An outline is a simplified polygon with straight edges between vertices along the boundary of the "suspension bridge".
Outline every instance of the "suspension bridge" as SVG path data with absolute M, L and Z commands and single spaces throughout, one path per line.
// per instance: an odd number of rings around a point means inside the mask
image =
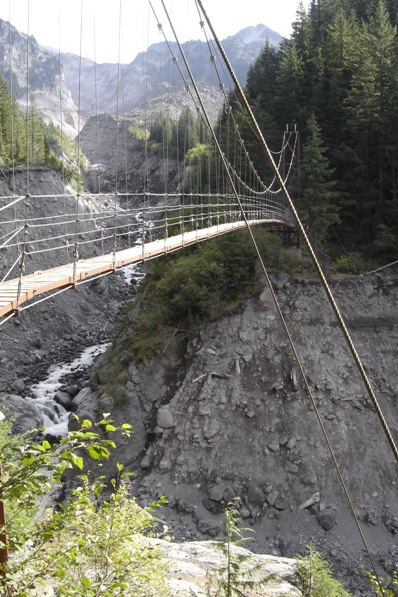
M 243 228 L 261 224 L 279 230 L 294 230 L 293 217 L 286 201 L 287 187 L 293 178 L 296 170 L 298 135 L 296 130 L 284 132 L 281 147 L 271 156 L 264 155 L 263 162 L 269 160 L 270 181 L 264 182 L 256 169 L 248 151 L 232 106 L 233 95 L 224 85 L 225 73 L 232 67 L 205 27 L 205 18 L 201 16 L 199 27 L 208 47 L 208 59 L 214 70 L 214 78 L 223 94 L 224 130 L 230 131 L 228 142 L 221 147 L 220 132 L 215 131 L 215 123 L 210 120 L 202 96 L 170 20 L 170 26 L 178 46 L 178 54 L 164 33 L 164 40 L 168 47 L 170 63 L 185 90 L 186 97 L 194 107 L 200 120 L 207 128 L 207 157 L 198 158 L 196 180 L 192 182 L 192 167 L 181 166 L 182 171 L 175 189 L 171 192 L 166 174 L 163 181 L 165 187 L 149 193 L 152 186 L 149 174 L 143 177 L 142 189 L 129 192 L 127 186 L 121 191 L 117 175 L 114 191 L 105 193 L 74 192 L 70 187 L 61 192 L 37 195 L 29 193 L 29 174 L 34 171 L 35 163 L 26 163 L 26 186 L 19 185 L 19 191 L 0 197 L 0 275 L 0 322 L 57 293 L 130 264 L 137 263 Z M 163 29 L 153 5 L 149 1 L 154 25 L 163 33 Z M 79 146 L 75 189 L 80 187 L 80 150 Z M 115 162 L 123 161 L 123 156 L 118 155 L 120 143 L 117 138 Z M 27 88 L 29 84 L 29 40 L 27 46 Z M 15 170 L 2 174 L 14 182 Z M 232 71 L 230 89 L 235 84 Z M 186 144 L 184 154 L 193 148 Z M 12 53 L 12 38 L 10 34 L 10 57 Z M 27 135 L 29 135 L 29 118 L 27 118 Z M 59 117 L 62 124 L 62 103 Z
M 192 177 L 192 167 L 182 166 L 182 174 L 175 188 L 171 189 L 166 174 L 163 181 L 165 188 L 153 191 L 147 166 L 141 190 L 122 189 L 117 175 L 113 192 L 101 193 L 76 192 L 66 186 L 58 193 L 30 194 L 29 177 L 36 165 L 26 163 L 23 172 L 12 170 L 2 172 L 4 179 L 11 181 L 26 174 L 26 186 L 10 184 L 11 192 L 0 196 L 0 324 L 29 307 L 58 293 L 133 263 L 139 263 L 246 227 L 251 235 L 251 226 L 260 225 L 279 230 L 298 230 L 313 260 L 331 305 L 394 455 L 398 462 L 398 449 L 336 303 L 292 202 L 288 190 L 297 168 L 298 132 L 288 128 L 283 135 L 282 146 L 273 153 L 268 147 L 200 0 L 194 0 L 200 16 L 199 26 L 208 46 L 208 58 L 214 69 L 214 78 L 223 94 L 224 135 L 220 134 L 209 117 L 202 97 L 171 22 L 170 26 L 179 50 L 178 57 L 166 36 L 171 68 L 178 74 L 189 99 L 208 131 L 207 144 L 211 148 L 201 163 L 198 157 L 196 177 Z M 376 573 L 372 559 L 311 388 L 269 279 L 265 266 L 261 263 L 289 342 L 346 498 L 373 569 Z M 247 121 L 257 137 L 270 173 L 268 182 L 258 173 L 241 132 L 242 105 L 246 111 Z M 160 32 L 164 31 L 152 1 L 148 0 L 153 14 L 154 24 Z M 225 72 L 230 73 L 232 93 L 227 90 L 224 83 Z M 75 189 L 80 189 L 79 150 Z M 29 86 L 29 37 L 27 47 L 27 90 Z M 164 2 L 160 0 L 165 16 L 169 18 Z M 240 111 L 238 118 L 233 112 L 238 104 Z M 0 510 L 0 524 L 5 522 Z M 115 163 L 123 158 L 116 154 Z M 221 74 L 221 63 L 225 68 Z

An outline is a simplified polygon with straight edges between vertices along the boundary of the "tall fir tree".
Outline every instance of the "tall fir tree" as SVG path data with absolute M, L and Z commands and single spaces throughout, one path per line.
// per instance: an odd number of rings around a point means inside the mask
M 335 204 L 336 196 L 335 188 L 336 182 L 333 177 L 333 171 L 330 167 L 329 161 L 326 155 L 327 150 L 323 142 L 320 128 L 313 114 L 307 121 L 307 141 L 303 148 L 303 157 L 299 173 L 299 194 L 300 198 L 297 203 L 297 207 L 304 224 L 308 231 L 311 240 L 315 247 L 320 247 L 327 238 L 330 227 L 339 222 L 338 209 Z
M 378 0 L 374 16 L 370 19 L 368 24 L 363 24 L 357 56 L 356 69 L 352 78 L 352 85 L 346 100 L 348 131 L 351 145 L 364 166 L 362 180 L 355 180 L 357 189 L 356 194 L 360 201 L 361 225 L 364 237 L 374 234 L 375 227 L 388 221 L 396 193 L 396 182 L 397 144 L 396 139 L 398 124 L 398 112 L 397 108 L 398 92 L 396 27 L 392 26 L 383 0 Z

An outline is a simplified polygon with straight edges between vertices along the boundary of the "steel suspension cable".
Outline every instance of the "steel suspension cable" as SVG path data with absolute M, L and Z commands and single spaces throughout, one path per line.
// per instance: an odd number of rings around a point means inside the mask
M 210 54 L 213 67 L 217 75 L 219 87 L 223 94 L 226 106 L 228 106 L 230 115 L 233 121 L 235 131 L 239 137 L 239 141 L 245 152 L 246 158 L 250 160 L 250 164 L 253 169 L 253 164 L 250 159 L 250 157 L 246 149 L 244 141 L 239 131 L 239 127 L 234 117 L 229 97 L 230 97 L 226 92 L 225 87 L 222 82 L 222 78 L 219 71 L 212 46 L 212 42 L 208 36 L 204 26 L 204 21 L 200 20 L 200 26 L 204 33 Z M 255 191 L 249 187 L 246 187 L 254 193 L 259 194 L 265 193 L 271 190 L 276 180 L 275 177 L 267 188 L 255 170 L 255 179 L 262 188 L 262 190 Z M 287 145 L 286 143 L 279 152 L 270 152 L 276 155 L 280 155 L 278 170 L 279 170 L 282 155 Z M 197 6 L 199 18 L 201 18 L 199 6 Z M 231 169 L 235 170 L 227 158 L 227 160 Z M 271 191 L 277 194 L 281 192 L 280 188 L 276 191 Z M 246 186 L 248 184 L 242 182 Z M 257 133 L 253 130 L 254 134 Z M 236 172 L 233 173 L 237 176 Z M 285 178 L 285 183 L 287 179 Z
M 29 98 L 29 87 L 30 83 L 29 78 L 30 71 L 29 70 L 29 42 L 30 20 L 30 4 L 29 0 L 28 0 L 27 9 L 27 25 L 26 48 L 26 82 L 27 86 L 26 93 L 26 154 L 26 194 L 29 194 Z M 33 155 L 33 146 L 32 148 L 32 157 Z
M 113 263 L 116 264 L 116 257 L 117 237 L 116 233 L 117 219 L 118 195 L 118 191 L 119 157 L 119 119 L 120 115 L 119 110 L 120 97 L 121 63 L 121 37 L 122 15 L 122 0 L 120 0 L 119 3 L 118 37 L 118 57 L 117 80 L 116 114 L 116 137 L 115 160 L 115 180 L 114 203 L 114 218 L 113 241 L 113 246 L 112 250 L 113 254 Z
M 97 63 L 97 54 L 96 31 L 96 19 L 95 4 L 94 6 L 93 22 L 94 34 L 94 76 L 95 98 L 95 115 L 96 129 L 97 169 L 97 191 L 99 194 L 101 190 L 100 171 L 100 162 L 99 139 L 99 121 L 98 98 L 98 86 Z
M 388 426 L 369 379 L 366 373 L 337 304 L 307 235 L 282 178 L 276 167 L 270 151 L 256 120 L 224 50 L 204 9 L 202 0 L 195 0 L 199 5 L 221 54 L 225 62 L 254 128 L 257 132 L 258 137 L 261 142 L 262 147 L 281 188 L 285 199 L 293 215 L 297 226 L 303 238 L 323 285 L 330 303 L 338 321 L 368 393 L 374 406 L 389 444 L 394 454 L 396 460 L 398 463 L 398 449 Z
M 262 258 L 235 186 L 222 150 L 219 143 L 213 127 L 208 116 L 195 81 L 176 33 L 163 0 L 161 0 L 164 9 L 185 64 L 193 86 L 200 102 L 204 117 L 206 121 L 226 172 L 247 229 L 258 258 L 277 309 L 280 318 L 305 384 L 306 390 L 309 396 L 335 468 L 350 509 L 353 516 L 359 533 L 370 563 L 377 580 L 378 576 L 372 555 L 366 541 L 347 488 L 342 475 L 325 427 L 319 412 L 306 375 L 281 309 L 266 268 Z M 203 11 L 201 0 L 197 0 Z M 279 177 L 283 185 L 281 177 Z

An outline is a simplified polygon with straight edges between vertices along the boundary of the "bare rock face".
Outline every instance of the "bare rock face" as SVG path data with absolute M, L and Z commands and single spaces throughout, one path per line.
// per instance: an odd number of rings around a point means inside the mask
M 13 433 L 22 434 L 33 429 L 40 428 L 43 424 L 43 414 L 41 411 L 40 407 L 34 404 L 31 399 L 26 398 L 16 395 L 4 393 L 0 393 L 0 409 L 7 419 L 12 419 L 12 429 Z
M 269 302 L 250 298 L 242 308 L 202 327 L 189 340 L 185 356 L 177 366 L 166 354 L 136 366 L 127 353 L 124 357 L 129 366 L 116 380 L 113 398 L 100 386 L 106 356 L 92 377 L 92 387 L 111 413 L 134 426 L 134 439 L 128 444 L 124 441 L 117 457 L 135 471 L 135 491 L 142 505 L 164 494 L 169 500 L 168 517 L 185 539 L 217 535 L 222 530 L 223 508 L 234 496 L 241 516 L 255 528 L 254 549 L 272 553 L 294 555 L 311 542 L 328 551 L 341 571 L 350 566 L 351 557 L 357 560 L 353 568 L 358 569 L 362 546 L 350 512 L 343 499 L 337 476 L 311 403 L 274 306 Z M 317 406 L 358 515 L 373 550 L 390 558 L 396 556 L 395 529 L 389 522 L 398 516 L 397 473 L 392 453 L 323 290 L 320 284 L 280 278 L 278 297 Z M 395 364 L 398 342 L 398 324 L 396 320 L 397 280 L 389 275 L 333 282 L 332 288 L 390 425 L 397 419 L 396 390 L 398 386 L 398 372 Z
M 127 191 L 131 193 L 142 193 L 144 189 L 163 195 L 165 186 L 172 193 L 176 191 L 182 175 L 177 160 L 172 158 L 168 159 L 166 164 L 161 155 L 152 155 L 146 156 L 145 151 L 133 149 L 134 135 L 128 131 L 133 119 L 119 119 L 109 114 L 102 114 L 97 117 L 90 117 L 76 139 L 92 166 L 86 175 L 86 183 L 92 192 L 114 192 L 117 180 L 118 191 Z M 150 171 L 150 181 L 146 180 Z
M 204 594 L 208 587 L 209 578 L 213 588 L 217 587 L 215 573 L 226 569 L 226 560 L 219 547 L 213 542 L 196 542 L 175 543 L 155 541 L 162 549 L 163 556 L 168 565 L 166 574 L 172 596 L 187 597 Z M 245 588 L 245 596 L 250 597 L 300 597 L 302 593 L 296 586 L 297 582 L 295 561 L 291 559 L 265 555 L 255 554 L 248 550 L 240 547 L 232 546 L 232 558 L 240 557 L 245 559 L 242 563 L 242 572 L 256 568 L 255 576 L 249 578 L 253 581 L 253 588 Z M 260 581 L 269 578 L 265 585 L 256 585 L 256 581 Z

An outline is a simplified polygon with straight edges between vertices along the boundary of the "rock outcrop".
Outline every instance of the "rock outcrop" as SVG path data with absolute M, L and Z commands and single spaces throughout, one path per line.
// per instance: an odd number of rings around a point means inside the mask
M 267 288 L 259 299 L 253 298 L 218 320 L 205 324 L 191 335 L 185 355 L 177 365 L 170 351 L 136 366 L 128 352 L 123 354 L 123 368 L 117 368 L 116 360 L 103 357 L 91 378 L 91 388 L 77 411 L 94 418 L 102 412 L 113 412 L 118 420 L 133 424 L 134 436 L 120 445 L 116 457 L 135 473 L 135 492 L 142 506 L 163 494 L 169 500 L 168 515 L 177 537 L 196 539 L 221 533 L 224 504 L 235 498 L 242 518 L 255 529 L 255 549 L 278 555 L 294 555 L 312 541 L 327 551 L 338 568 L 351 567 L 359 572 L 363 547 L 339 483 L 313 409 Z M 318 282 L 277 277 L 274 285 L 319 412 L 370 546 L 387 568 L 398 554 L 395 539 L 398 511 L 396 462 L 324 293 Z M 390 426 L 396 437 L 398 371 L 395 365 L 398 341 L 398 323 L 396 319 L 397 279 L 385 275 L 334 281 L 332 287 Z M 112 378 L 112 391 L 102 383 Z M 352 585 L 361 583 L 353 574 Z
M 161 546 L 166 566 L 166 575 L 172 596 L 185 597 L 204 595 L 213 574 L 226 569 L 226 560 L 218 546 L 213 542 L 197 542 L 173 543 L 162 541 L 156 541 L 156 544 Z M 245 569 L 252 570 L 257 569 L 256 575 L 251 578 L 253 585 L 253 589 L 245 588 L 245 596 L 250 597 L 300 597 L 303 593 L 295 586 L 297 582 L 295 561 L 291 559 L 265 555 L 255 554 L 248 550 L 241 547 L 232 546 L 232 552 L 235 559 L 243 556 L 242 573 Z M 270 579 L 263 585 L 256 585 L 256 581 L 260 581 L 265 579 Z

